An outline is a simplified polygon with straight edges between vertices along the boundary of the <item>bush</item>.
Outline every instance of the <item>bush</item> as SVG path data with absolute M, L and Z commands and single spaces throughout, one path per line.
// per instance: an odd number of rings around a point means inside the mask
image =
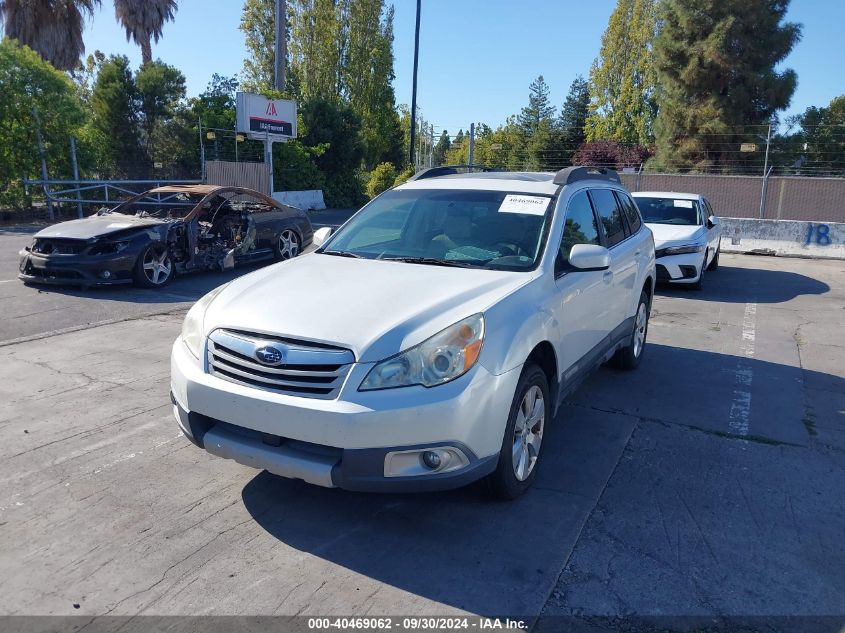
M 637 167 L 648 159 L 649 155 L 649 150 L 641 146 L 629 146 L 623 145 L 616 141 L 596 141 L 582 144 L 573 156 L 573 165 L 579 165 L 601 167 L 611 167 L 617 169 L 621 169 L 625 167 Z
M 371 173 L 366 186 L 366 192 L 369 198 L 373 198 L 384 191 L 392 187 L 397 177 L 396 169 L 392 163 L 384 162 L 377 165 Z
M 357 174 L 353 171 L 349 171 L 334 175 L 327 176 L 324 188 L 324 199 L 328 208 L 358 208 L 366 201 L 366 197 L 363 191 L 361 182 Z
M 402 184 L 415 174 L 415 169 L 413 165 L 407 167 L 397 175 L 393 183 L 394 187 Z

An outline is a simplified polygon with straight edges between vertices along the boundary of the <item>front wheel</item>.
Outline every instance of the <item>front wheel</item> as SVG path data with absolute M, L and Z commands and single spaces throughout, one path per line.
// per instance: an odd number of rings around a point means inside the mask
M 291 229 L 286 229 L 281 232 L 274 248 L 276 257 L 280 261 L 291 259 L 299 255 L 301 248 L 301 240 L 296 232 Z
M 551 412 L 548 382 L 545 374 L 539 366 L 532 363 L 526 365 L 518 383 L 513 401 L 511 406 L 496 470 L 490 475 L 489 479 L 493 493 L 499 498 L 508 500 L 516 498 L 525 492 L 534 482 L 541 453 L 543 437 Z
M 714 271 L 718 269 L 719 265 L 720 244 L 719 245 L 713 258 L 707 268 L 708 271 Z
M 140 286 L 150 288 L 160 288 L 169 283 L 174 278 L 175 267 L 167 246 L 160 243 L 153 243 L 146 247 L 137 259 L 134 272 L 135 283 Z
M 637 309 L 634 320 L 634 328 L 627 346 L 617 351 L 612 360 L 614 366 L 620 369 L 631 370 L 636 368 L 640 363 L 643 353 L 647 336 L 649 313 L 649 297 L 644 290 L 640 296 Z

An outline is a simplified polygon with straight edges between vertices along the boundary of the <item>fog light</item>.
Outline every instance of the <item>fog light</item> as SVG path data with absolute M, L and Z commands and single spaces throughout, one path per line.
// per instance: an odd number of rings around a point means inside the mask
M 440 467 L 442 463 L 441 458 L 436 452 L 432 451 L 425 451 L 422 455 L 422 460 L 426 467 L 434 470 Z
M 111 272 L 107 270 L 104 270 L 99 273 L 99 277 L 103 279 L 109 279 L 111 276 Z

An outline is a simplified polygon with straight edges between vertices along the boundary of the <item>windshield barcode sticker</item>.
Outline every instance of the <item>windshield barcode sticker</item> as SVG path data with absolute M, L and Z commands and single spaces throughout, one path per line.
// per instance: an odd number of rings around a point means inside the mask
M 535 215 L 544 215 L 550 199 L 546 197 L 509 194 L 505 197 L 500 206 L 498 211 L 501 213 L 513 213 Z
M 693 208 L 693 200 L 682 200 L 674 199 L 674 207 L 687 208 Z

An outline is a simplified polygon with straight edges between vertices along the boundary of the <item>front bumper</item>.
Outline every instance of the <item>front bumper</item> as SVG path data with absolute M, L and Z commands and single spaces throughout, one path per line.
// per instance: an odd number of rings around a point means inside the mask
M 179 337 L 174 344 L 171 359 L 171 385 L 175 416 L 187 438 L 210 453 L 286 477 L 320 485 L 360 491 L 418 491 L 456 488 L 487 475 L 495 469 L 520 368 L 495 377 L 479 364 L 455 381 L 434 388 L 412 387 L 358 393 L 358 386 L 373 364 L 354 363 L 336 399 L 327 400 L 287 395 L 233 383 L 205 373 L 203 363 L 192 356 Z M 449 447 L 462 451 L 468 462 L 458 470 L 388 477 L 384 463 L 389 455 L 400 451 Z
M 704 258 L 704 252 L 692 253 L 659 257 L 656 259 L 657 281 L 662 283 L 691 284 L 697 282 L 700 276 Z
M 103 286 L 129 284 L 133 281 L 132 276 L 137 254 L 124 252 L 119 254 L 94 256 L 82 255 L 44 255 L 26 250 L 20 250 L 19 278 L 28 283 L 38 283 L 64 285 Z M 109 272 L 108 278 L 103 277 L 104 270 Z

